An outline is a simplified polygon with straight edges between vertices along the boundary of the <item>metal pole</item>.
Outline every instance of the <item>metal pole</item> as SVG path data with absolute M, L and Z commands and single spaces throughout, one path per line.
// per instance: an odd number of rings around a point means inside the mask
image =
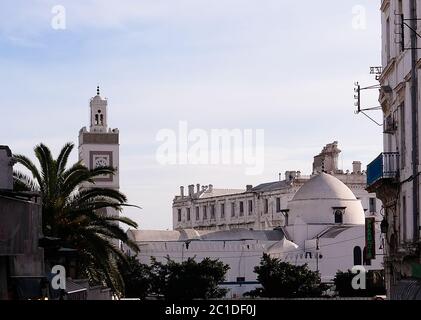
M 411 31 L 411 59 L 412 63 L 411 70 L 411 97 L 412 131 L 412 165 L 413 173 L 412 171 L 413 179 L 413 242 L 418 241 L 419 235 L 419 225 L 418 221 L 419 212 L 419 208 L 418 165 L 419 150 L 418 141 L 418 98 L 417 89 L 418 85 L 417 70 L 416 66 L 417 62 L 417 34 L 413 31 Z M 409 0 L 410 8 L 410 20 L 412 30 L 417 30 L 416 0 Z
M 316 240 L 316 271 L 319 272 L 319 237 L 317 237 Z

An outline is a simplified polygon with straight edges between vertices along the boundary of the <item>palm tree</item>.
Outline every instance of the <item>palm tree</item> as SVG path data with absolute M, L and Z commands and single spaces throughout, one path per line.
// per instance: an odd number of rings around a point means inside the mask
M 89 169 L 79 162 L 66 169 L 69 155 L 74 147 L 74 143 L 66 143 L 60 152 L 58 158 L 54 159 L 49 148 L 43 144 L 37 145 L 34 149 L 35 155 L 39 163 L 39 168 L 27 157 L 23 155 L 14 155 L 15 160 L 29 170 L 30 175 L 18 171 L 14 171 L 14 180 L 15 190 L 22 191 L 36 191 L 41 193 L 42 203 L 43 232 L 45 236 L 60 238 L 63 246 L 69 247 L 77 250 L 78 256 L 78 261 L 81 271 L 79 275 L 88 277 L 92 283 L 109 285 L 116 293 L 122 292 L 124 285 L 118 269 L 118 262 L 125 261 L 125 256 L 116 244 L 118 239 L 137 252 L 138 247 L 127 235 L 118 223 L 120 222 L 126 225 L 136 228 L 137 224 L 127 217 L 113 216 L 106 213 L 106 208 L 113 208 L 120 212 L 123 206 L 130 206 L 125 195 L 116 190 L 104 188 L 95 187 L 95 178 L 102 175 L 115 175 L 115 169 L 111 167 L 101 167 Z M 46 260 L 50 259 L 46 255 Z

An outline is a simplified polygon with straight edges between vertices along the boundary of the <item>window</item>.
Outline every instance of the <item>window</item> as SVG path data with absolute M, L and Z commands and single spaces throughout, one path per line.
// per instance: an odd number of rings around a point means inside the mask
M 369 198 L 369 212 L 371 213 L 375 213 L 376 211 L 376 198 Z
M 254 201 L 250 200 L 248 202 L 248 209 L 249 215 L 252 215 L 253 211 L 253 202 Z
M 200 219 L 200 212 L 199 207 L 196 207 L 196 221 L 199 221 Z
M 269 206 L 268 201 L 269 203 L 268 199 L 265 199 L 264 202 L 264 213 L 268 213 L 268 208 Z
M 182 217 L 181 213 L 181 209 L 178 209 L 178 222 L 181 222 L 181 215 Z
M 342 224 L 343 222 L 343 211 L 341 210 L 335 210 L 334 215 L 334 220 L 336 224 Z
M 390 52 L 391 51 L 390 44 L 390 39 L 391 35 L 390 30 L 390 18 L 387 18 L 386 23 L 386 33 L 385 38 L 386 36 L 385 43 L 386 47 L 385 47 L 387 63 L 389 63 L 391 57 Z
M 215 205 L 211 205 L 211 219 L 213 219 L 214 221 L 215 217 Z
M 224 219 L 225 217 L 225 205 L 223 202 L 220 206 L 220 215 L 221 219 Z
M 281 200 L 280 198 L 276 198 L 276 212 L 281 212 Z
M 402 53 L 402 45 L 401 40 L 403 36 L 400 35 L 401 31 L 400 29 L 397 34 L 395 30 L 395 36 L 398 37 L 399 40 L 395 40 L 396 43 L 397 41 L 399 53 Z M 397 11 L 396 13 L 395 11 L 395 16 L 396 14 L 400 15 L 404 14 L 403 9 L 403 4 L 402 0 L 398 0 Z M 401 20 L 401 17 L 398 17 L 398 21 L 400 24 Z
M 233 201 L 231 204 L 231 217 L 235 217 L 235 204 Z
M 244 212 L 244 204 L 241 200 L 240 205 L 240 216 L 243 216 Z
M 190 208 L 187 208 L 187 221 L 190 221 L 191 219 L 190 212 Z
M 405 123 L 405 104 L 400 105 L 400 152 L 401 168 L 403 169 L 406 165 L 406 140 L 405 136 L 406 132 Z
M 207 206 L 205 206 L 207 205 L 203 206 L 203 218 L 204 220 L 207 219 Z
M 362 265 L 362 252 L 360 247 L 359 246 L 355 246 L 353 252 L 354 266 L 358 266 Z
M 363 254 L 364 261 L 364 265 L 366 265 L 370 266 L 371 264 L 371 259 L 367 259 L 367 251 L 366 247 L 364 247 Z
M 405 194 L 402 198 L 402 240 L 405 241 L 406 241 L 407 237 L 407 228 L 406 223 L 407 225 L 406 212 L 406 197 Z

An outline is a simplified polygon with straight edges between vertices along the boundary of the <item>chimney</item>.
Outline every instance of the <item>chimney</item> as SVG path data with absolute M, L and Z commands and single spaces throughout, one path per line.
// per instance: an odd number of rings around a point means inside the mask
M 0 144 L 0 189 L 11 190 L 13 190 L 13 166 L 14 162 L 12 156 L 11 149 L 7 146 L 1 146 Z
M 184 186 L 180 186 L 180 194 L 183 199 L 184 197 Z
M 293 181 L 296 177 L 297 179 L 297 171 L 286 171 L 285 174 L 285 180 L 289 182 L 289 181 Z
M 188 187 L 189 197 L 193 197 L 194 191 L 194 185 L 189 185 Z
M 196 191 L 199 195 L 200 191 L 200 184 L 196 184 Z
M 355 161 L 352 163 L 353 167 L 353 173 L 356 174 L 361 174 L 361 165 L 362 165 L 360 161 Z
M 253 187 L 252 185 L 247 185 L 246 187 L 246 191 L 251 191 Z

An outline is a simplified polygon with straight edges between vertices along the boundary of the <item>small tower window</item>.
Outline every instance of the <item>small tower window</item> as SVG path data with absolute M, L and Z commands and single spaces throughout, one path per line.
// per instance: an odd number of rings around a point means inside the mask
M 103 114 L 101 114 L 100 117 L 100 125 L 104 125 L 103 116 Z
M 334 218 L 335 224 L 342 224 L 343 222 L 343 211 L 338 209 L 336 210 L 335 210 L 334 214 Z
M 97 113 L 95 116 L 95 125 L 98 125 L 99 123 L 99 117 Z

